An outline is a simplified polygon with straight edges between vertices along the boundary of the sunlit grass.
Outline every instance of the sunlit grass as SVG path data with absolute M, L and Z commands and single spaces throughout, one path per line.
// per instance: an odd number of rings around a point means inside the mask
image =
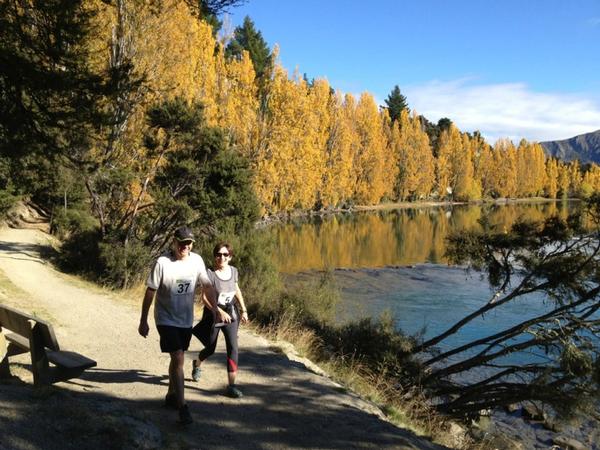
M 324 356 L 322 339 L 317 336 L 315 332 L 302 326 L 292 314 L 284 314 L 276 325 L 255 328 L 258 333 L 274 341 L 273 348 L 285 354 L 296 353 L 305 358 L 316 363 L 321 370 L 334 381 L 341 385 L 340 392 L 350 391 L 364 400 L 369 402 L 383 413 L 386 419 L 398 426 L 412 431 L 417 435 L 429 437 L 437 442 L 448 444 L 448 437 L 446 431 L 446 421 L 429 406 L 423 395 L 418 395 L 414 393 L 410 396 L 402 392 L 382 373 L 375 374 L 358 361 L 350 357 L 331 356 L 325 360 Z
M 32 300 L 30 295 L 11 281 L 1 269 L 0 271 L 0 299 L 1 303 L 26 312 L 43 320 L 52 320 L 52 317 L 48 311 L 40 306 L 38 303 Z

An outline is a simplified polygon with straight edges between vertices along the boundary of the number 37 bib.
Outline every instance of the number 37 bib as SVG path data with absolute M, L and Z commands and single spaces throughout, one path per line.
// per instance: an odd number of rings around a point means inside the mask
M 171 290 L 171 294 L 175 296 L 186 295 L 194 291 L 195 283 L 193 278 L 178 278 L 173 284 Z

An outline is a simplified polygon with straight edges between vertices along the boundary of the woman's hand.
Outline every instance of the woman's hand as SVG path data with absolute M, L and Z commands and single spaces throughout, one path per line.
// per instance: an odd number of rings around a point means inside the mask
M 249 321 L 248 314 L 246 310 L 243 310 L 241 314 L 241 322 L 243 323 L 247 323 Z
M 220 308 L 221 307 L 217 307 L 216 316 L 216 322 L 231 323 L 231 316 Z

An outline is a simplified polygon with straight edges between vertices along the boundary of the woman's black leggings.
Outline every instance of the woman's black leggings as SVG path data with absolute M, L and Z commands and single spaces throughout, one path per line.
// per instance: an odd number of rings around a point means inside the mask
M 238 367 L 238 337 L 239 319 L 221 327 L 214 327 L 213 313 L 205 307 L 202 318 L 198 325 L 206 330 L 210 329 L 209 339 L 204 349 L 199 352 L 198 359 L 203 361 L 212 355 L 215 351 L 218 339 L 219 331 L 222 330 L 225 337 L 227 356 L 227 372 L 236 372 Z

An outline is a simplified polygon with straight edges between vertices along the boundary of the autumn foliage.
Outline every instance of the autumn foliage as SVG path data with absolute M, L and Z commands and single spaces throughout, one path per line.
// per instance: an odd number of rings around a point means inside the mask
M 186 0 L 158 0 L 150 2 L 81 0 L 78 7 L 90 17 L 88 31 L 79 41 L 84 56 L 81 63 L 92 76 L 108 77 L 103 89 L 115 89 L 112 94 L 99 97 L 95 105 L 107 122 L 90 124 L 81 154 L 68 156 L 81 172 L 86 173 L 86 188 L 92 200 L 94 212 L 104 230 L 111 214 L 117 216 L 135 205 L 152 201 L 144 184 L 151 181 L 158 168 L 144 141 L 149 131 L 147 112 L 153 105 L 178 98 L 192 104 L 202 104 L 206 125 L 222 129 L 229 145 L 248 161 L 252 176 L 252 186 L 258 198 L 263 216 L 298 209 L 331 209 L 358 204 L 371 205 L 392 201 L 439 200 L 460 201 L 512 197 L 545 197 L 588 196 L 600 189 L 600 169 L 595 166 L 581 168 L 577 162 L 567 163 L 547 157 L 539 144 L 523 141 L 517 144 L 503 138 L 491 146 L 477 133 L 462 132 L 452 124 L 439 129 L 434 138 L 427 132 L 421 116 L 401 105 L 393 110 L 379 105 L 369 92 L 356 96 L 337 91 L 324 79 L 308 80 L 297 73 L 289 74 L 277 60 L 278 48 L 267 57 L 261 50 L 260 75 L 255 74 L 257 63 L 238 41 L 233 52 L 227 37 L 221 37 Z M 110 197 L 111 204 L 103 200 L 104 168 L 126 167 L 131 172 L 123 181 L 129 188 L 118 197 Z M 252 21 L 246 20 L 246 36 L 261 36 L 252 30 Z M 74 147 L 62 137 L 65 147 Z
M 213 36 L 208 24 L 198 23 L 182 9 L 172 8 L 182 16 L 165 18 L 175 22 L 189 34 L 176 36 L 175 42 L 185 39 L 187 45 L 167 52 L 186 56 L 177 59 L 186 64 L 164 64 L 164 92 L 178 92 L 205 105 L 209 123 L 223 128 L 236 150 L 249 159 L 253 172 L 253 186 L 259 198 L 263 214 L 275 214 L 296 209 L 327 209 L 357 204 L 374 205 L 386 201 L 409 201 L 430 199 L 460 201 L 512 197 L 546 197 L 587 196 L 600 188 L 600 170 L 594 166 L 584 170 L 575 163 L 566 163 L 547 157 L 539 144 L 522 141 L 517 146 L 504 138 L 490 146 L 479 134 L 464 133 L 453 125 L 442 131 L 433 146 L 417 113 L 404 110 L 396 120 L 390 120 L 387 109 L 378 106 L 371 94 L 364 93 L 357 97 L 334 90 L 325 79 L 308 81 L 297 73 L 289 74 L 277 60 L 275 51 L 259 83 L 248 51 L 241 51 L 242 56 L 228 57 L 223 42 Z

